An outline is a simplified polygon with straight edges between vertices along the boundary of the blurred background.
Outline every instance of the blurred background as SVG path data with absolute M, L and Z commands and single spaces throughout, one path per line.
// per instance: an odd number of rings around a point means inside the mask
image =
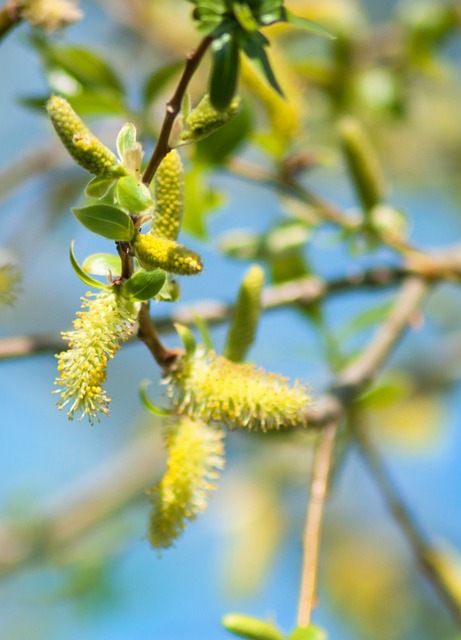
M 274 620 L 287 632 L 295 626 L 302 554 L 301 541 L 310 473 L 312 436 L 264 435 L 232 432 L 227 438 L 227 465 L 205 514 L 189 526 L 176 548 L 157 554 L 145 539 L 150 500 L 144 491 L 157 482 L 165 465 L 160 422 L 141 407 L 138 383 L 146 378 L 154 382 L 148 391 L 161 403 L 156 366 L 143 344 L 128 344 L 110 364 L 107 387 L 111 401 L 111 419 L 96 426 L 69 422 L 52 395 L 59 331 L 69 329 L 86 288 L 75 276 L 67 258 L 71 239 L 78 259 L 111 248 L 111 242 L 93 237 L 72 216 L 68 208 L 79 204 L 86 175 L 61 151 L 43 111 L 44 98 L 52 91 L 67 92 L 76 108 L 109 147 L 125 120 L 137 122 L 148 154 L 177 75 L 178 63 L 199 38 L 188 18 L 192 6 L 183 0 L 82 0 L 83 20 L 48 41 L 24 23 L 0 44 L 0 216 L 0 260 L 16 260 L 23 273 L 16 304 L 0 308 L 1 336 L 41 335 L 43 353 L 0 362 L 1 427 L 0 432 L 0 636 L 5 639 L 194 640 L 230 638 L 218 621 L 231 610 Z M 186 150 L 188 211 L 183 239 L 203 256 L 205 271 L 199 278 L 184 279 L 179 307 L 192 308 L 202 300 L 234 301 L 242 277 L 252 260 L 265 265 L 268 281 L 279 282 L 310 273 L 330 279 L 353 274 L 371 265 L 393 266 L 399 258 L 387 248 L 358 245 L 306 206 L 260 182 L 242 177 L 242 164 L 228 162 L 229 156 L 269 171 L 290 153 L 307 153 L 309 166 L 300 179 L 306 187 L 353 215 L 359 207 L 339 150 L 335 120 L 344 113 L 360 117 L 378 151 L 389 186 L 388 203 L 399 210 L 414 245 L 434 249 L 461 238 L 460 5 L 449 1 L 392 2 L 335 0 L 319 2 L 300 0 L 286 3 L 339 36 L 333 41 L 275 27 L 273 60 L 291 103 L 272 105 L 244 70 L 241 90 L 246 106 L 235 133 L 238 146 L 224 139 L 196 151 Z M 404 341 L 360 409 L 406 502 L 436 544 L 453 592 L 461 599 L 460 432 L 461 297 L 455 284 L 444 284 L 433 292 L 419 325 Z M 419 573 L 409 548 L 352 445 L 341 447 L 329 501 L 321 563 L 320 603 L 313 620 L 337 640 L 454 640 L 460 637 L 429 583 Z M 264 315 L 249 360 L 294 379 L 304 378 L 318 397 L 332 379 L 334 369 L 360 351 L 390 307 L 394 291 L 388 290 L 351 292 L 328 300 L 316 314 L 297 309 L 278 309 Z M 225 325 L 210 329 L 218 351 L 225 340 Z M 193 100 L 203 95 L 206 75 L 199 75 L 192 87 Z M 158 303 L 152 311 L 158 317 L 168 317 L 173 305 Z M 204 160 L 210 148 L 218 157 L 218 167 Z M 171 333 L 165 340 L 173 347 L 178 339 Z M 82 46 L 95 56 L 85 62 Z

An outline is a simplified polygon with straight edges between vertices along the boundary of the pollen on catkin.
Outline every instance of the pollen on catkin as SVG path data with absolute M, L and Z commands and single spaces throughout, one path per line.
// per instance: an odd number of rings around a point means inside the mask
M 206 94 L 195 108 L 191 112 L 184 121 L 184 129 L 180 138 L 183 143 L 198 141 L 206 137 L 226 124 L 235 117 L 238 112 L 240 106 L 241 100 L 238 96 L 234 98 L 228 108 L 224 111 L 218 111 L 212 105 L 208 94 Z
M 159 485 L 152 490 L 153 509 L 150 517 L 149 528 L 149 540 L 155 548 L 169 548 L 185 529 L 186 522 L 195 519 L 197 515 L 205 510 L 209 493 L 214 489 L 219 472 L 224 466 L 223 432 L 198 421 L 183 417 L 175 424 L 169 427 L 166 436 L 166 446 L 168 455 L 166 472 Z
M 184 171 L 180 155 L 177 151 L 173 149 L 165 157 L 159 166 L 155 176 L 155 197 L 156 205 L 152 225 L 152 230 L 153 234 L 172 240 L 176 240 L 179 233 L 182 221 L 184 209 Z
M 95 420 L 100 421 L 99 414 L 108 416 L 110 400 L 102 386 L 106 379 L 106 370 L 108 362 L 120 348 L 120 344 L 130 336 L 137 314 L 137 306 L 113 292 L 103 292 L 96 294 L 88 293 L 86 298 L 82 298 L 84 311 L 77 312 L 77 317 L 74 321 L 74 330 L 61 333 L 69 348 L 57 355 L 59 376 L 54 383 L 60 388 L 53 392 L 60 394 L 59 409 L 69 406 L 67 414 L 70 420 L 78 415 L 80 420 L 86 416 L 92 425 Z
M 312 402 L 305 385 L 297 381 L 291 387 L 287 379 L 277 374 L 269 373 L 251 364 L 234 363 L 221 356 L 217 356 L 214 352 L 198 348 L 193 355 L 185 356 L 177 362 L 167 374 L 164 381 L 167 385 L 167 393 L 176 411 L 207 422 L 212 421 L 222 422 L 229 428 L 244 428 L 264 431 L 273 429 L 303 427 L 307 426 L 306 409 Z
M 200 257 L 193 251 L 173 240 L 148 233 L 144 234 L 138 233 L 132 242 L 132 246 L 134 250 L 136 257 L 143 268 L 149 271 L 159 268 L 171 273 L 182 275 L 192 275 L 200 273 L 203 267 Z
M 59 137 L 72 157 L 78 164 L 91 173 L 97 176 L 118 177 L 126 174 L 125 170 L 113 152 L 108 148 L 90 131 L 65 99 L 54 94 L 47 103 L 47 110 L 51 121 Z

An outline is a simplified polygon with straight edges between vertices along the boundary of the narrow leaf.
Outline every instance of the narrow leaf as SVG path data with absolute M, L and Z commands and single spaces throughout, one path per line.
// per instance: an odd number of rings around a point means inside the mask
M 224 110 L 228 108 L 236 92 L 239 72 L 239 51 L 237 43 L 227 32 L 220 38 L 213 41 L 213 59 L 210 83 L 210 99 L 213 106 L 218 110 Z
M 299 17 L 293 14 L 287 9 L 284 10 L 285 16 L 285 21 L 295 27 L 301 28 L 305 31 L 310 32 L 314 34 L 331 39 L 335 39 L 335 36 L 328 31 L 324 28 L 314 22 L 302 17 Z
M 140 395 L 143 406 L 151 413 L 155 415 L 164 417 L 172 415 L 171 411 L 162 408 L 155 405 L 148 397 L 146 391 L 147 386 L 151 384 L 149 380 L 144 380 L 141 384 L 140 391 Z
M 139 301 L 146 301 L 151 299 L 159 293 L 165 283 L 166 275 L 164 271 L 159 269 L 152 271 L 146 271 L 142 269 L 133 274 L 122 286 L 122 295 L 132 300 Z
M 70 261 L 73 268 L 78 277 L 87 285 L 93 287 L 100 289 L 110 289 L 110 286 L 102 283 L 96 280 L 86 273 L 79 264 L 76 259 L 74 253 L 73 248 L 74 242 L 72 241 L 70 248 Z
M 196 347 L 196 341 L 194 336 L 190 330 L 186 326 L 179 323 L 175 323 L 174 325 L 182 341 L 187 355 L 191 356 L 195 353 Z
M 81 208 L 74 208 L 72 211 L 81 224 L 91 231 L 108 239 L 122 241 L 129 241 L 133 238 L 135 231 L 133 223 L 131 219 L 126 213 L 115 207 L 107 205 L 100 204 Z
M 272 88 L 283 97 L 285 96 L 277 80 L 270 64 L 264 45 L 257 38 L 248 38 L 245 43 L 244 50 L 247 55 L 266 79 Z
M 104 197 L 108 192 L 115 181 L 111 178 L 103 177 L 99 176 L 95 176 L 87 185 L 85 189 L 85 195 L 90 198 L 100 199 Z

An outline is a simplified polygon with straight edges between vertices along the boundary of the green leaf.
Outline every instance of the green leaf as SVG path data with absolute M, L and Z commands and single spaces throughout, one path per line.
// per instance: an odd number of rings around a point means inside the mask
M 94 89 L 96 90 L 86 90 L 74 95 L 67 95 L 66 98 L 73 108 L 80 116 L 93 115 L 120 115 L 127 116 L 127 109 L 122 96 L 117 93 Z
M 114 254 L 102 253 L 97 253 L 89 256 L 85 259 L 82 265 L 82 269 L 87 273 L 94 275 L 109 277 L 107 276 L 115 277 L 121 275 L 121 262 L 119 256 Z
M 236 92 L 239 72 L 239 50 L 237 42 L 229 33 L 225 34 L 213 41 L 212 50 L 213 58 L 210 82 L 210 100 L 213 106 L 218 110 L 226 110 L 229 106 Z
M 183 61 L 178 61 L 170 64 L 157 70 L 148 77 L 144 85 L 142 92 L 142 96 L 144 107 L 148 108 L 171 79 L 183 68 Z
M 342 327 L 338 333 L 338 340 L 345 341 L 357 334 L 367 329 L 371 326 L 383 320 L 389 313 L 389 312 L 392 307 L 392 302 L 386 302 L 367 309 L 355 316 Z
M 194 323 L 198 330 L 202 339 L 204 345 L 207 351 L 214 351 L 214 346 L 213 341 L 210 333 L 208 324 L 204 318 L 197 313 L 193 313 Z
M 305 18 L 296 16 L 287 9 L 284 9 L 285 21 L 295 27 L 301 28 L 305 31 L 324 37 L 331 39 L 335 39 L 336 37 L 324 28 L 317 24 Z
M 276 78 L 272 69 L 265 49 L 264 42 L 261 37 L 263 35 L 259 33 L 255 33 L 250 39 L 250 37 L 245 40 L 244 49 L 245 53 L 252 61 L 260 72 L 266 79 L 272 88 L 283 97 L 285 96 Z
M 81 224 L 91 231 L 108 239 L 122 241 L 129 241 L 133 238 L 135 231 L 133 223 L 131 219 L 124 211 L 112 206 L 101 204 L 85 207 L 72 209 L 72 211 Z
M 151 271 L 147 271 L 141 269 L 136 272 L 122 285 L 121 290 L 123 296 L 132 300 L 139 301 L 146 301 L 151 299 L 159 293 L 165 283 L 166 275 L 164 271 L 159 269 Z
M 70 248 L 70 261 L 73 268 L 78 277 L 87 285 L 93 287 L 100 289 L 109 289 L 112 287 L 102 283 L 96 280 L 87 274 L 82 268 L 77 261 L 74 254 L 73 250 L 74 242 L 72 241 Z
M 115 192 L 117 200 L 121 207 L 129 211 L 129 212 L 140 213 L 154 207 L 154 203 L 148 187 L 138 178 L 134 176 L 126 176 L 121 178 L 117 182 Z
M 90 198 L 100 199 L 104 197 L 108 192 L 111 187 L 114 183 L 114 179 L 100 176 L 95 176 L 87 185 L 85 189 L 85 195 Z
M 238 114 L 228 123 L 207 137 L 196 143 L 195 148 L 195 155 L 197 162 L 203 165 L 224 164 L 227 160 L 236 150 L 239 146 L 243 144 L 249 136 L 252 130 L 252 117 L 250 109 L 243 105 Z
M 232 7 L 235 16 L 241 27 L 245 30 L 249 32 L 256 31 L 258 28 L 258 23 L 254 17 L 250 7 L 246 4 L 238 2 L 234 2 Z
M 187 355 L 192 356 L 195 352 L 197 344 L 194 336 L 190 330 L 186 326 L 179 323 L 173 323 L 182 341 Z
M 127 151 L 131 150 L 136 147 L 137 143 L 137 133 L 135 125 L 133 123 L 127 122 L 122 127 L 117 136 L 116 143 L 118 153 L 120 158 L 122 159 Z
M 207 239 L 206 216 L 210 211 L 219 207 L 222 203 L 224 199 L 221 193 L 213 189 L 206 183 L 203 168 L 199 166 L 195 166 L 192 170 L 187 172 L 185 176 L 185 191 L 187 195 L 184 212 L 183 223 L 184 230 L 201 239 Z
M 327 635 L 325 631 L 314 625 L 310 625 L 306 627 L 299 627 L 293 631 L 290 635 L 287 640 L 327 640 Z
M 226 614 L 222 620 L 222 624 L 227 630 L 236 635 L 251 640 L 284 640 L 284 637 L 277 627 L 271 623 L 250 616 L 239 614 Z
M 150 412 L 155 415 L 164 417 L 167 416 L 171 416 L 172 414 L 171 410 L 164 409 L 153 404 L 151 400 L 147 397 L 146 388 L 151 384 L 149 380 L 145 380 L 141 383 L 140 392 L 140 396 L 144 407 Z
M 44 51 L 44 55 L 48 64 L 62 69 L 77 80 L 82 86 L 101 90 L 108 89 L 120 94 L 124 94 L 124 88 L 118 76 L 102 57 L 98 54 L 83 47 L 63 46 L 47 46 Z

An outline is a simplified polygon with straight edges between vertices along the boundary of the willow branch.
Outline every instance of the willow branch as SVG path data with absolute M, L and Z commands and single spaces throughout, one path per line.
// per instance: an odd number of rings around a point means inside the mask
M 149 185 L 153 178 L 162 160 L 171 149 L 169 145 L 170 136 L 175 120 L 181 109 L 181 104 L 189 84 L 203 57 L 212 41 L 210 36 L 203 38 L 197 49 L 187 55 L 186 63 L 180 80 L 173 96 L 167 103 L 165 115 L 158 140 L 152 155 L 144 172 L 142 179 L 145 184 Z
M 315 452 L 310 489 L 310 495 L 303 541 L 303 562 L 297 623 L 300 628 L 310 624 L 312 612 L 316 605 L 320 546 L 328 487 L 334 455 L 334 447 L 339 421 L 333 421 L 327 424 L 319 436 L 319 442 Z
M 396 522 L 406 538 L 411 548 L 416 560 L 422 571 L 431 583 L 450 612 L 458 626 L 461 627 L 461 608 L 459 600 L 447 586 L 443 575 L 437 562 L 437 553 L 427 538 L 425 534 L 417 524 L 399 493 L 387 471 L 379 453 L 372 441 L 361 425 L 354 421 L 352 432 L 354 438 L 373 478 L 379 489 L 381 494 Z
M 156 361 L 162 369 L 166 367 L 177 357 L 183 352 L 180 351 L 167 349 L 160 340 L 153 322 L 149 314 L 149 302 L 143 302 L 138 318 L 139 326 L 137 336 L 146 345 Z

